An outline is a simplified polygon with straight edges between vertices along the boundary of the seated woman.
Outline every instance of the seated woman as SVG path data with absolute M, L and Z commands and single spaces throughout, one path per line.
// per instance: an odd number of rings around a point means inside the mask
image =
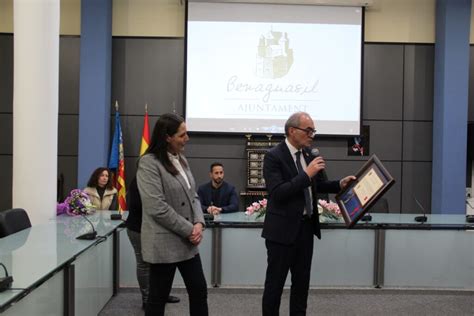
M 95 170 L 92 174 L 84 191 L 86 193 L 89 195 L 91 202 L 97 210 L 118 210 L 117 195 L 117 190 L 113 187 L 112 180 L 112 174 L 109 169 L 104 167 L 100 167 Z

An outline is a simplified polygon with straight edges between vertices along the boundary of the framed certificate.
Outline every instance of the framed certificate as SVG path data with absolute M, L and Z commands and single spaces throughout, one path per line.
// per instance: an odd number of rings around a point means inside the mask
M 349 228 L 353 226 L 395 182 L 393 178 L 383 165 L 376 155 L 372 155 L 371 157 L 355 175 L 357 179 L 351 182 L 342 190 L 337 194 L 335 198 L 339 206 L 347 227 Z

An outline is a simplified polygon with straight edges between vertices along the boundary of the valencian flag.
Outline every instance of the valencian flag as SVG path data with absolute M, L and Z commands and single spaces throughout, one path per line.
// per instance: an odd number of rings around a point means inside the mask
M 110 155 L 109 163 L 108 167 L 115 172 L 115 186 L 118 192 L 118 197 L 119 211 L 127 210 L 126 197 L 125 172 L 125 167 L 123 143 L 122 133 L 118 108 L 118 103 L 116 100 L 115 109 L 116 107 L 115 122 L 115 127 L 112 145 Z
M 149 134 L 149 121 L 147 109 L 147 105 L 145 105 L 145 112 L 144 123 L 141 141 L 140 150 L 140 156 L 141 156 L 145 153 L 148 148 L 150 143 Z

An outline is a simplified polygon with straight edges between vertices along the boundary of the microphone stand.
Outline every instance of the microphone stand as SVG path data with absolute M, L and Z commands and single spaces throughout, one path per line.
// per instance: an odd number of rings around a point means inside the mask
M 76 239 L 85 240 L 92 240 L 96 239 L 97 235 L 97 233 L 91 221 L 87 218 L 83 212 L 81 212 L 80 215 L 90 224 L 92 228 L 92 232 L 89 232 L 76 237 Z
M 474 214 L 466 214 L 466 222 L 470 223 L 474 223 Z M 470 210 L 474 209 L 474 206 L 470 203 L 469 199 L 466 199 L 466 204 L 472 209 Z
M 414 199 L 416 203 L 421 209 L 423 211 L 423 215 L 421 216 L 417 216 L 413 219 L 417 222 L 424 223 L 428 220 L 427 219 L 426 212 L 424 208 L 418 200 L 413 196 Z
M 8 289 L 10 289 L 13 282 L 13 277 L 11 276 L 9 276 L 6 266 L 2 263 L 0 261 L 0 266 L 2 266 L 4 270 L 5 274 L 5 277 L 0 277 L 0 292 L 2 292 Z

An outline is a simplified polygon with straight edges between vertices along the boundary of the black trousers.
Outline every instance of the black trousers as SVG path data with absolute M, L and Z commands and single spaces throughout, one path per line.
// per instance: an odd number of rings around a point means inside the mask
M 185 261 L 167 264 L 150 264 L 149 295 L 145 313 L 146 316 L 165 315 L 165 304 L 170 293 L 176 269 L 178 269 L 184 281 L 189 297 L 189 307 L 190 315 L 203 316 L 208 316 L 207 291 L 207 286 L 203 271 L 199 254 L 191 259 Z
M 267 267 L 262 304 L 262 315 L 267 316 L 274 316 L 279 315 L 282 291 L 289 271 L 291 272 L 290 310 L 290 315 L 306 315 L 307 302 L 309 287 L 311 266 L 314 240 L 311 220 L 305 219 L 302 224 L 295 243 L 291 245 L 286 245 L 266 240 L 267 256 Z

